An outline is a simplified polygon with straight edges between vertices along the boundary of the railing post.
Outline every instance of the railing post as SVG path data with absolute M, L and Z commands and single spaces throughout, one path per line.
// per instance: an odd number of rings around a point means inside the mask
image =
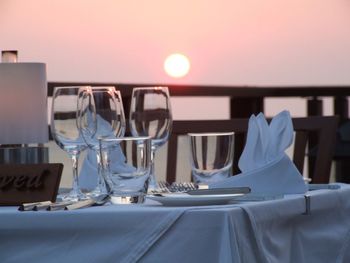
M 341 96 L 338 96 L 334 97 L 334 115 L 338 115 L 339 117 L 340 123 L 342 123 L 348 119 L 348 113 L 349 109 L 347 97 Z
M 336 180 L 337 181 L 339 182 L 350 183 L 350 177 L 348 173 L 349 173 L 350 169 L 350 163 L 348 162 L 350 157 L 350 153 L 349 152 L 349 156 L 347 156 L 343 154 L 335 152 L 335 156 L 336 160 L 335 164 Z M 343 124 L 348 121 L 348 111 L 349 109 L 347 97 L 341 96 L 335 96 L 334 99 L 334 115 L 338 115 L 339 117 L 339 127 Z M 337 141 L 337 144 L 340 143 L 345 146 L 345 142 L 339 142 Z M 339 140 L 340 139 L 338 136 L 337 140 Z
M 307 115 L 310 116 L 322 116 L 323 114 L 323 103 L 322 99 L 321 99 L 316 96 L 307 99 Z M 314 172 L 315 161 L 316 162 L 315 156 L 309 155 L 308 158 L 308 173 L 310 178 L 312 179 Z M 311 133 L 309 137 L 308 150 L 310 153 L 312 149 L 317 146 L 319 140 L 316 135 L 316 134 Z
M 230 114 L 231 118 L 249 118 L 251 114 L 257 114 L 264 111 L 264 98 L 262 97 L 231 97 L 230 104 Z

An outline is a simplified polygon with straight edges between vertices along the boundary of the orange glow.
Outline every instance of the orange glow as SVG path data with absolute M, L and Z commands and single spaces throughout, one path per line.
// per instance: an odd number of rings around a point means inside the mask
M 165 59 L 164 66 L 165 72 L 170 76 L 175 78 L 179 78 L 183 77 L 187 75 L 190 69 L 190 63 L 188 58 L 182 54 L 172 54 Z

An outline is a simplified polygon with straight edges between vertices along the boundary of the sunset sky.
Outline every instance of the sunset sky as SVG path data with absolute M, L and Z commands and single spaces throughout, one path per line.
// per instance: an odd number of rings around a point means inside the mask
M 170 1 L 158 0 L 123 1 L 115 0 L 27 0 L 0 0 L 0 49 L 18 49 L 20 61 L 33 61 L 46 62 L 48 71 L 48 81 L 101 81 L 151 83 L 174 83 L 244 85 L 255 84 L 259 85 L 318 84 L 350 84 L 350 3 L 346 0 L 229 0 L 225 1 L 185 0 Z M 191 65 L 190 73 L 183 78 L 174 79 L 165 74 L 163 66 L 165 58 L 172 53 L 182 53 L 189 58 Z

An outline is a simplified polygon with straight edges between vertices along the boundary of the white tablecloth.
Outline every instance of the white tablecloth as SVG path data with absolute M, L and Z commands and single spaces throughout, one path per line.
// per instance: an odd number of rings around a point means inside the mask
M 215 206 L 187 207 L 165 207 L 153 202 L 137 205 L 93 207 L 74 211 L 38 212 L 19 212 L 16 207 L 0 207 L 0 262 L 177 262 L 328 262 L 350 262 L 350 186 L 342 184 L 339 190 L 319 190 L 308 192 L 311 197 L 311 210 L 309 215 L 304 215 L 306 207 L 304 195 L 295 195 L 276 200 Z

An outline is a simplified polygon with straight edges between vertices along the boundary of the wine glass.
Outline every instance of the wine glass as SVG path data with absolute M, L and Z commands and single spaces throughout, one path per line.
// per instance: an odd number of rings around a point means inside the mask
M 87 90 L 88 86 L 81 87 L 81 86 L 74 87 L 54 87 L 51 116 L 51 123 L 50 127 L 52 136 L 58 146 L 62 149 L 67 152 L 72 161 L 73 176 L 72 189 L 68 194 L 62 197 L 63 200 L 72 201 L 76 201 L 86 199 L 86 196 L 79 190 L 78 171 L 78 161 L 80 153 L 87 147 L 83 139 L 80 135 L 77 125 L 78 96 L 79 90 Z
M 129 119 L 130 129 L 133 136 L 138 137 L 148 136 L 151 137 L 152 152 L 151 157 L 151 173 L 149 183 L 149 189 L 153 190 L 157 188 L 157 182 L 155 177 L 154 160 L 156 150 L 168 140 L 172 125 L 172 116 L 169 92 L 167 87 L 141 87 L 139 88 L 134 88 L 132 94 Z
M 101 162 L 99 139 L 104 138 L 109 138 L 114 139 L 117 137 L 123 137 L 125 132 L 125 119 L 123 106 L 120 91 L 116 91 L 114 87 L 90 87 L 89 93 L 90 91 L 93 96 L 85 96 L 86 90 L 82 90 L 80 97 L 82 98 L 81 102 L 81 106 L 84 110 L 80 111 L 80 115 L 78 117 L 78 123 L 79 129 L 84 140 L 90 149 L 94 150 L 96 154 L 97 164 L 97 187 L 88 195 L 95 196 L 100 196 L 108 193 L 103 175 L 103 168 Z

